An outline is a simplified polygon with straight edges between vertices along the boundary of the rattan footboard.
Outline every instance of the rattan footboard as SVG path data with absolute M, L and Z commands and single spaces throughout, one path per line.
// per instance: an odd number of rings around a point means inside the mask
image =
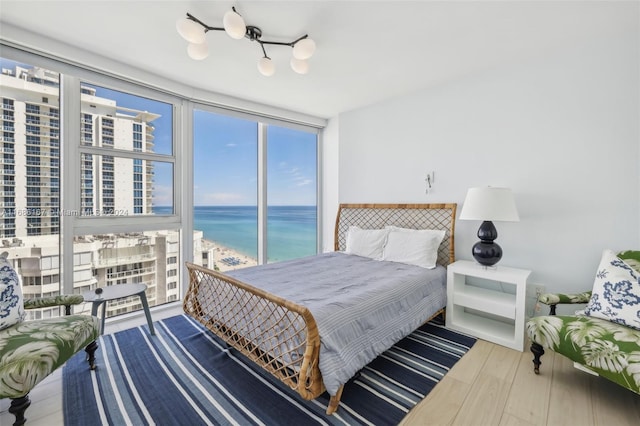
M 314 399 L 323 393 L 325 389 L 319 367 L 320 338 L 315 320 L 307 308 L 221 273 L 187 262 L 190 281 L 188 290 L 183 303 L 184 311 L 236 349 L 300 394 L 303 399 Z M 344 250 L 348 226 L 355 225 L 368 229 L 383 228 L 388 225 L 417 229 L 441 229 L 446 231 L 446 236 L 439 249 L 438 264 L 445 266 L 454 261 L 454 244 L 453 240 L 456 204 L 342 204 L 338 212 L 335 231 L 335 250 Z M 331 414 L 337 409 L 342 391 L 342 387 L 332 398 L 326 413 Z
M 190 284 L 183 303 L 184 311 L 236 349 L 300 394 L 303 399 L 313 399 L 320 395 L 324 390 L 318 363 L 320 341 L 315 320 L 307 308 L 212 270 L 187 263 L 190 279 Z

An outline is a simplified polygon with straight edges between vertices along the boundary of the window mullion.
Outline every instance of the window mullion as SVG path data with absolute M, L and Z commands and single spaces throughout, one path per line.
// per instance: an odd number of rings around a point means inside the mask
M 258 193 L 258 257 L 258 264 L 267 264 L 267 126 L 265 123 L 258 122 L 258 152 L 257 177 L 258 185 L 257 189 Z
M 79 135 L 81 111 L 80 98 L 80 82 L 78 78 L 67 75 L 60 75 L 60 102 L 61 152 L 60 206 L 61 210 L 60 219 L 60 230 L 61 268 L 60 272 L 61 294 L 73 294 L 74 276 L 74 231 L 76 214 L 80 209 L 79 200 L 80 168 Z

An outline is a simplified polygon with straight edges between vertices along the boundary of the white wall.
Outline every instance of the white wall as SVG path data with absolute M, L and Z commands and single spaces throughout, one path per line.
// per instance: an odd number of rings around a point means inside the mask
M 496 223 L 504 254 L 501 265 L 532 269 L 532 282 L 546 284 L 547 290 L 580 291 L 591 288 L 602 249 L 640 249 L 640 225 L 639 34 L 637 26 L 632 33 L 607 35 L 575 45 L 561 52 L 490 70 L 443 85 L 342 114 L 338 117 L 339 159 L 338 202 L 457 202 L 459 215 L 467 188 L 477 186 L 505 186 L 513 189 L 521 219 L 518 223 Z M 456 221 L 456 258 L 469 260 L 479 221 Z M 435 171 L 435 184 L 432 193 L 425 195 L 425 179 L 427 171 Z M 325 211 L 335 211 L 338 205 L 327 205 Z M 327 212 L 325 222 L 334 218 Z

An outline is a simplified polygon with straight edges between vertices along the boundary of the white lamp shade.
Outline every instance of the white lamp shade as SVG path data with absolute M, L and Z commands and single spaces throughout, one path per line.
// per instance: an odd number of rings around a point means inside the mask
M 209 56 L 209 52 L 208 45 L 205 41 L 204 43 L 198 44 L 190 43 L 187 48 L 187 52 L 189 57 L 195 60 L 202 60 Z
M 235 11 L 231 10 L 231 11 L 226 12 L 223 18 L 223 26 L 226 32 L 231 38 L 236 39 L 241 39 L 245 36 L 246 32 L 246 27 L 244 19 Z
M 459 219 L 464 220 L 503 221 L 519 221 L 519 217 L 511 189 L 507 188 L 484 187 L 478 188 L 470 188 L 467 193 Z
M 291 58 L 290 64 L 292 69 L 297 73 L 300 74 L 307 74 L 309 70 L 309 65 L 307 61 L 298 59 L 295 58 Z
M 205 34 L 204 29 L 201 25 L 190 19 L 186 18 L 181 18 L 176 23 L 176 28 L 179 34 L 186 40 L 191 43 L 198 44 L 202 44 L 205 40 Z
M 265 76 L 271 76 L 274 74 L 275 70 L 275 66 L 273 62 L 270 58 L 264 57 L 258 61 L 258 69 L 261 74 Z
M 314 53 L 316 49 L 316 45 L 314 41 L 310 38 L 306 38 L 299 41 L 294 45 L 293 50 L 293 54 L 294 58 L 298 59 L 303 60 L 310 58 Z

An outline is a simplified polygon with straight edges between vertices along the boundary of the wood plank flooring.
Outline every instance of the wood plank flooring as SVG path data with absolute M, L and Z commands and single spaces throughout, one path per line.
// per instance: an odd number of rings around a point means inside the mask
M 536 376 L 533 372 L 531 352 L 519 352 L 480 340 L 454 367 L 424 400 L 413 409 L 402 422 L 402 426 L 423 425 L 476 425 L 480 426 L 577 425 L 640 426 L 640 396 L 610 382 L 575 369 L 571 361 L 550 351 L 546 352 L 542 359 L 541 374 Z M 62 376 L 60 368 L 34 389 L 30 394 L 32 405 L 27 411 L 27 426 L 50 426 L 63 424 L 62 405 Z M 111 333 L 146 323 L 144 316 L 139 315 L 124 320 L 107 323 L 106 333 Z M 0 426 L 12 425 L 14 418 L 8 411 L 10 400 L 4 398 L 0 403 Z M 181 313 L 181 306 L 176 306 L 170 309 L 152 310 L 154 321 Z

